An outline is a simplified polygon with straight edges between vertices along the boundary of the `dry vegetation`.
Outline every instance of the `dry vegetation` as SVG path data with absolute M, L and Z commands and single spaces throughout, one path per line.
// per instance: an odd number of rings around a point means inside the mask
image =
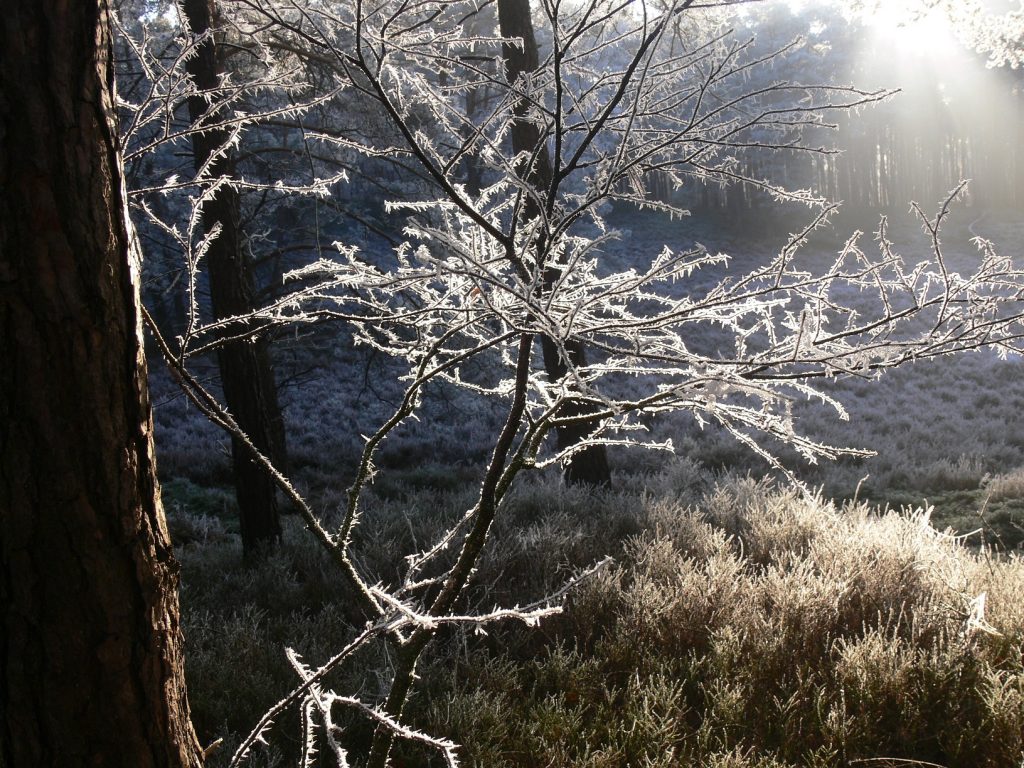
M 910 759 L 948 766 L 1017 766 L 1024 755 L 1024 566 L 1019 557 L 972 548 L 931 526 L 926 511 L 879 512 L 863 504 L 842 506 L 736 476 L 716 477 L 683 460 L 658 475 L 621 477 L 621 492 L 597 494 L 543 481 L 523 489 L 510 501 L 471 599 L 478 608 L 526 600 L 610 550 L 618 562 L 575 594 L 566 613 L 535 631 L 505 628 L 485 636 L 451 637 L 421 671 L 424 691 L 412 701 L 417 725 L 460 741 L 466 766 L 772 766 L 907 765 Z M 224 734 L 230 742 L 288 688 L 292 678 L 280 648 L 289 644 L 313 661 L 321 659 L 352 629 L 344 595 L 332 590 L 331 565 L 295 531 L 284 550 L 262 566 L 243 571 L 237 561 L 237 545 L 213 517 L 195 517 L 180 507 L 174 517 L 184 569 L 192 703 L 198 726 L 207 739 Z M 464 506 L 464 494 L 420 491 L 372 504 L 373 528 L 384 533 L 364 545 L 368 564 L 385 581 L 397 565 L 390 558 Z M 411 751 L 399 756 L 398 765 L 428 765 L 428 757 Z M 337 681 L 372 693 L 375 680 Z M 274 743 L 286 751 L 288 723 Z M 353 723 L 352 739 L 369 737 Z M 280 752 L 262 757 L 273 765 Z

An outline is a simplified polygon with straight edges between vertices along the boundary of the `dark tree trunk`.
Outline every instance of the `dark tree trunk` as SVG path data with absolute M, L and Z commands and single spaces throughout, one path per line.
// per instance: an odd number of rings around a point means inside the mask
M 225 400 L 228 409 L 259 451 L 270 458 L 279 469 L 285 470 L 286 458 L 283 423 L 266 338 L 229 343 L 218 350 L 218 360 Z M 255 308 L 253 275 L 240 230 L 240 208 L 237 190 L 224 186 L 203 207 L 203 224 L 208 233 L 219 223 L 221 230 L 206 254 L 213 312 L 217 319 L 248 314 Z M 280 539 L 281 532 L 275 484 L 269 475 L 253 461 L 244 447 L 235 439 L 232 446 L 233 468 L 244 553 L 248 555 L 275 545 Z M 202 90 L 216 89 L 220 82 L 221 67 L 213 40 L 208 40 L 188 63 L 188 71 Z M 185 0 L 183 6 L 193 33 L 202 34 L 214 27 L 214 0 Z M 226 130 L 215 130 L 193 136 L 194 163 L 197 169 L 203 166 L 228 139 Z M 207 119 L 209 104 L 198 96 L 189 101 L 190 116 L 194 123 Z M 230 156 L 212 162 L 211 176 L 230 175 L 232 171 Z
M 106 0 L 11 0 L 0 17 L 0 385 L 0 765 L 9 768 L 85 766 L 195 768 L 203 759 L 191 725 L 185 688 L 177 592 L 178 576 L 158 495 L 138 299 L 138 263 L 130 248 L 113 117 L 111 49 Z
M 532 23 L 529 0 L 497 0 L 500 29 L 503 38 L 522 38 L 523 46 L 505 45 L 503 52 L 508 83 L 513 83 L 520 75 L 536 70 L 539 65 L 539 56 Z M 550 155 L 543 144 L 544 138 L 538 125 L 525 119 L 516 119 L 512 129 L 513 152 L 537 153 L 534 164 L 527 177 L 542 200 L 552 181 L 553 171 Z M 571 458 L 565 472 L 565 480 L 572 484 L 610 485 L 610 471 L 604 445 L 588 446 Z M 545 369 L 551 381 L 558 381 L 567 374 L 568 364 L 561 356 L 555 343 L 549 337 L 541 337 Z M 556 429 L 557 445 L 560 450 L 576 445 L 593 432 L 594 424 L 582 421 Z M 580 342 L 570 340 L 565 346 L 569 361 L 575 366 L 586 366 L 586 350 Z M 569 399 L 556 415 L 566 419 L 585 415 L 589 409 L 586 403 Z M 559 276 L 556 269 L 548 267 L 545 273 L 545 282 L 552 286 Z M 525 211 L 527 217 L 539 215 L 536 202 L 528 202 Z M 521 102 L 516 108 L 517 117 L 524 116 L 528 106 Z

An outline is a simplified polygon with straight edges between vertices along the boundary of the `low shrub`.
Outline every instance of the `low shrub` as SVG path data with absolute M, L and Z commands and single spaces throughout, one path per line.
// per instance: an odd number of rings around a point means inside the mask
M 838 505 L 747 478 L 713 478 L 686 462 L 656 476 L 619 478 L 620 492 L 568 489 L 549 477 L 513 492 L 469 599 L 480 606 L 526 602 L 608 551 L 618 560 L 573 593 L 566 612 L 535 629 L 496 627 L 485 636 L 445 633 L 420 671 L 420 686 L 407 711 L 417 728 L 458 741 L 466 766 L 713 766 L 739 768 L 907 764 L 914 759 L 944 766 L 1019 766 L 1024 754 L 1024 565 L 1018 556 L 967 548 L 955 536 L 935 530 L 925 512 L 879 512 L 864 504 Z M 241 568 L 238 552 L 222 540 L 190 545 L 182 551 L 190 691 L 203 738 L 225 735 L 229 742 L 294 683 L 280 649 L 289 644 L 315 663 L 350 636 L 357 617 L 345 615 L 345 597 L 333 589 L 330 565 L 295 530 L 283 550 L 259 567 Z M 364 567 L 387 581 L 400 565 L 387 558 L 460 512 L 461 495 L 411 491 L 367 505 L 367 528 L 384 532 L 376 542 L 366 542 Z M 333 682 L 372 695 L 375 678 L 368 672 Z M 429 765 L 432 758 L 410 748 L 396 753 L 401 765 Z M 368 671 L 385 660 L 382 655 L 355 666 Z
M 648 497 L 644 531 L 630 538 L 618 565 L 576 593 L 557 639 L 527 663 L 509 665 L 514 649 L 479 655 L 463 665 L 459 682 L 433 701 L 424 725 L 463 741 L 468 766 L 632 766 L 636 765 L 833 766 L 919 760 L 945 766 L 1018 766 L 1024 754 L 1024 672 L 1022 668 L 1024 567 L 1017 557 L 998 558 L 966 548 L 951 535 L 934 530 L 925 513 L 876 513 L 863 504 L 844 508 L 749 480 L 725 480 L 696 508 Z M 486 723 L 502 723 L 497 733 Z

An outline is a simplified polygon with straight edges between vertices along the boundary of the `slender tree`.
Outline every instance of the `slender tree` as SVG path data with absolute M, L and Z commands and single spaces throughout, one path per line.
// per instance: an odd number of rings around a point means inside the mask
M 107 1 L 16 0 L 6 4 L 0 25 L 0 381 L 0 762 L 6 768 L 78 765 L 181 768 L 201 766 L 202 755 L 191 725 L 183 675 L 182 639 L 178 619 L 177 574 L 157 489 L 139 305 L 138 264 L 130 242 L 113 114 L 111 48 Z
M 538 124 L 525 118 L 529 103 L 522 99 L 515 108 L 515 119 L 512 124 L 511 137 L 514 152 L 530 159 L 532 166 L 524 175 L 533 185 L 537 197 L 528 196 L 524 213 L 526 218 L 535 218 L 541 214 L 540 207 L 549 200 L 548 191 L 552 187 L 553 172 L 545 136 Z M 508 39 L 519 39 L 520 43 L 507 43 L 502 47 L 508 83 L 512 83 L 538 69 L 539 55 L 531 17 L 529 0 L 497 0 L 501 36 Z M 606 451 L 604 444 L 592 444 L 571 456 L 565 468 L 565 479 L 573 484 L 609 485 L 611 480 Z M 551 381 L 559 381 L 566 376 L 570 364 L 576 367 L 587 366 L 585 347 L 576 339 L 569 340 L 565 346 L 566 360 L 551 337 L 541 336 L 544 366 Z M 556 437 L 559 450 L 569 449 L 585 440 L 593 431 L 595 426 L 585 421 L 569 421 L 556 429 Z M 570 419 L 586 414 L 588 409 L 580 400 L 568 399 L 558 415 Z M 548 291 L 562 273 L 557 267 L 547 264 L 544 285 Z M 536 250 L 543 252 L 545 247 L 541 242 Z
M 255 446 L 282 468 L 286 462 L 284 428 L 265 335 L 221 345 L 217 354 L 226 405 Z M 218 229 L 207 250 L 207 267 L 214 316 L 219 319 L 245 315 L 254 311 L 254 280 L 240 225 L 239 191 L 228 183 L 219 187 L 202 207 L 203 225 L 208 234 Z M 211 178 L 232 178 L 233 172 L 228 130 L 211 111 L 208 95 L 216 92 L 221 84 L 222 68 L 216 39 L 209 35 L 186 64 L 200 91 L 187 101 L 193 126 L 212 126 L 191 136 L 195 168 Z M 248 555 L 275 544 L 281 537 L 278 505 L 273 480 L 252 458 L 236 438 L 232 442 L 233 470 L 240 520 L 243 550 Z M 181 4 L 194 35 L 208 35 L 215 28 L 215 0 L 186 0 Z

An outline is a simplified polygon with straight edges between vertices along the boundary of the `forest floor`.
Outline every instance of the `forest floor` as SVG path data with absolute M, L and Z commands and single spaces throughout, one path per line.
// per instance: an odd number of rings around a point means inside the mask
M 681 415 L 650 423 L 653 438 L 672 437 L 678 457 L 613 450 L 613 491 L 566 489 L 550 471 L 522 484 L 499 527 L 470 602 L 482 605 L 533 600 L 572 571 L 609 552 L 618 558 L 614 571 L 575 597 L 566 616 L 537 631 L 501 630 L 486 638 L 448 637 L 427 663 L 411 712 L 421 727 L 467 744 L 467 766 L 835 766 L 898 758 L 951 766 L 1018 766 L 1024 754 L 1024 609 L 1018 600 L 1024 577 L 1017 552 L 1024 542 L 1024 379 L 1019 358 L 981 352 L 912 365 L 875 379 L 837 380 L 829 390 L 850 412 L 847 422 L 817 402 L 795 406 L 797 430 L 837 445 L 872 449 L 875 456 L 808 465 L 783 450 L 783 461 L 815 496 L 790 491 L 767 464 L 723 431 Z M 152 361 L 158 459 L 174 542 L 183 566 L 183 596 L 193 710 L 203 739 L 224 736 L 228 745 L 295 682 L 281 650 L 287 644 L 315 661 L 327 656 L 355 625 L 325 560 L 294 518 L 287 519 L 284 550 L 258 567 L 241 563 L 226 440 L 180 397 Z M 392 578 L 402 554 L 468 505 L 501 410 L 445 390 L 429 391 L 421 417 L 385 446 L 368 500 L 361 564 L 384 580 Z M 354 348 L 336 326 L 279 341 L 277 355 L 293 473 L 318 511 L 335 514 L 363 440 L 395 405 L 394 366 L 363 348 Z M 610 219 L 625 231 L 609 267 L 695 242 L 734 255 L 733 269 L 755 263 L 785 242 L 779 223 L 755 218 L 735 228 L 728 218 L 668 221 L 650 213 Z M 946 247 L 952 261 L 971 261 L 970 227 L 1018 257 L 1024 244 L 1024 223 L 960 212 L 947 227 Z M 256 765 L 293 761 L 297 747 L 290 718 Z M 821 260 L 841 246 L 851 229 L 844 224 L 814 235 L 804 257 Z M 372 693 L 383 656 L 370 657 L 335 686 Z M 893 240 L 922 255 L 927 245 L 911 221 L 894 221 Z M 973 599 L 987 592 L 992 635 L 971 624 Z M 430 765 L 420 752 L 401 753 L 401 765 Z M 365 728 L 351 723 L 353 744 L 366 737 Z M 210 764 L 226 764 L 227 747 Z

